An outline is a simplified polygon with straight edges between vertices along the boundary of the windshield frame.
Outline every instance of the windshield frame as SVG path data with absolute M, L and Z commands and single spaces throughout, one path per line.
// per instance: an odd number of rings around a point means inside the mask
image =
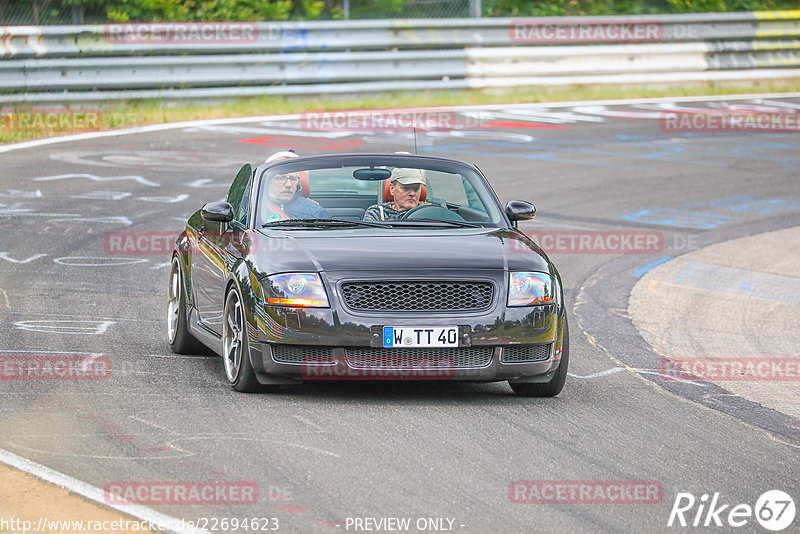
M 262 195 L 267 193 L 263 182 L 272 169 L 279 173 L 286 173 L 331 168 L 360 167 L 408 167 L 461 175 L 469 181 L 471 175 L 483 185 L 486 198 L 480 200 L 485 204 L 490 201 L 494 206 L 486 206 L 488 210 L 496 209 L 499 217 L 497 221 L 480 224 L 485 228 L 512 228 L 503 207 L 489 182 L 477 166 L 463 161 L 443 157 L 387 153 L 359 153 L 355 154 L 331 154 L 282 159 L 266 164 L 259 165 L 254 172 L 255 179 L 251 190 L 250 219 L 248 226 L 252 229 L 261 229 L 262 225 L 258 219 Z M 491 215 L 489 210 L 486 215 Z

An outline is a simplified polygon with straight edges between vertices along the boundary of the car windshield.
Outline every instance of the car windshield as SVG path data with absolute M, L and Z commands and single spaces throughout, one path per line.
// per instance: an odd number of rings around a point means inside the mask
M 255 212 L 257 226 L 290 229 L 359 228 L 381 227 L 392 228 L 419 228 L 496 227 L 505 223 L 496 198 L 483 177 L 471 166 L 445 160 L 411 156 L 396 158 L 380 155 L 373 157 L 361 155 L 351 160 L 339 157 L 295 158 L 259 168 L 257 173 L 260 177 Z M 341 224 L 342 220 L 368 224 Z

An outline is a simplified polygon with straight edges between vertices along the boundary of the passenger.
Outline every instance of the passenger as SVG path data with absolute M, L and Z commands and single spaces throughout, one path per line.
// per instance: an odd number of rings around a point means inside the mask
M 326 209 L 321 206 L 315 201 L 307 198 L 301 194 L 302 186 L 300 182 L 301 172 L 274 175 L 267 186 L 267 200 L 265 204 L 265 214 L 269 214 L 264 221 L 268 223 L 279 220 L 294 219 L 328 219 L 329 215 Z M 279 160 L 299 157 L 296 153 L 289 151 L 280 151 L 267 158 L 266 163 L 270 163 Z
M 363 221 L 378 221 L 398 219 L 404 213 L 420 205 L 421 188 L 424 183 L 420 169 L 406 168 L 394 168 L 390 178 L 389 191 L 394 201 L 371 206 L 366 210 L 363 217 Z

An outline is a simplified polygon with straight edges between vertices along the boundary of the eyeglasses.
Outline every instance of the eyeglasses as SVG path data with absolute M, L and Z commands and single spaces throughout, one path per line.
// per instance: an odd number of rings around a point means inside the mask
M 295 183 L 299 182 L 300 177 L 295 174 L 291 175 L 277 175 L 272 178 L 275 181 L 279 183 L 284 184 L 288 181 Z

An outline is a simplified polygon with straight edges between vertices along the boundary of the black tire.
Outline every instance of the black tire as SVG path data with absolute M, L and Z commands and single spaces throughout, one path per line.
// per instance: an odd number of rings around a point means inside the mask
M 234 390 L 241 392 L 256 392 L 262 390 L 250 361 L 248 335 L 247 330 L 248 326 L 242 301 L 237 288 L 233 286 L 228 292 L 225 301 L 223 320 L 222 343 L 223 347 L 222 354 L 224 361 L 224 368 L 227 380 Z
M 188 328 L 185 291 L 180 263 L 177 257 L 173 257 L 170 271 L 168 293 L 167 316 L 167 334 L 170 347 L 173 352 L 179 354 L 195 354 L 204 352 L 204 347 L 190 332 Z
M 568 370 L 569 352 L 569 331 L 566 316 L 564 317 L 564 330 L 562 346 L 562 354 L 559 366 L 557 370 L 549 382 L 541 383 L 520 383 L 508 382 L 516 395 L 527 397 L 553 397 L 558 395 L 562 390 L 566 380 Z

